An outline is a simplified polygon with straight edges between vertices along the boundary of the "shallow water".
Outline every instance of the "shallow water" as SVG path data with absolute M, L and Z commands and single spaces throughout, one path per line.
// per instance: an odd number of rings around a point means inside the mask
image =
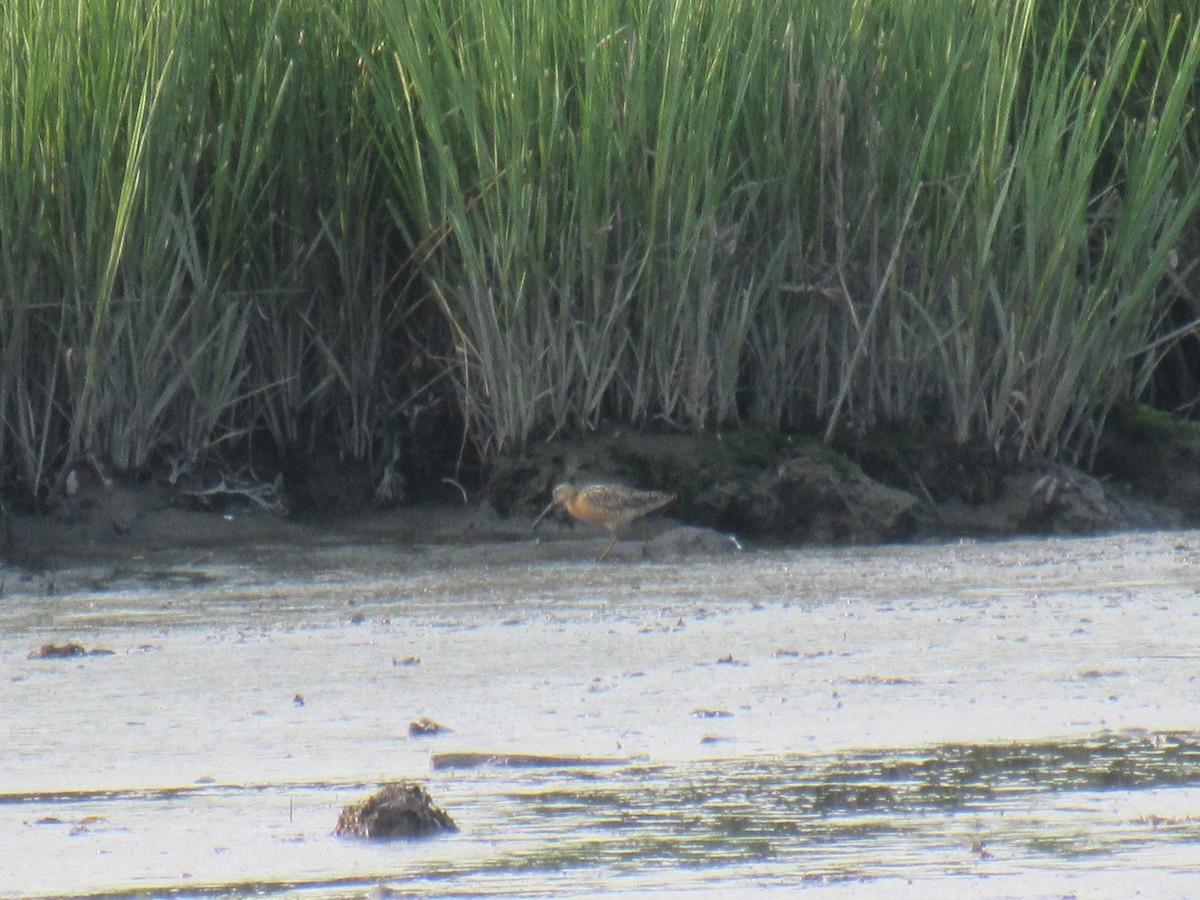
M 103 572 L 6 573 L 0 618 L 0 896 L 13 897 L 202 895 L 307 897 L 631 894 L 770 894 L 980 897 L 1090 895 L 1195 896 L 1200 890 L 1200 677 L 1199 534 L 1188 532 L 1098 538 L 832 550 L 754 551 L 719 560 L 674 564 L 488 563 L 489 555 L 323 540 L 308 548 L 261 546 L 190 558 L 181 553 L 119 561 Z M 378 844 L 332 837 L 339 809 L 391 779 L 421 779 L 461 831 L 414 843 Z M 433 768 L 433 752 L 541 753 L 618 760 L 611 765 Z M 27 660 L 42 643 L 69 641 L 112 655 Z M 409 737 L 407 723 L 426 715 L 454 730 L 434 737 Z

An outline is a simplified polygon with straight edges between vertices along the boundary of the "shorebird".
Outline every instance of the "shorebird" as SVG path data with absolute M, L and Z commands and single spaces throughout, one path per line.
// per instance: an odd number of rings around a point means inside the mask
M 675 499 L 675 495 L 657 491 L 640 490 L 617 485 L 601 484 L 583 487 L 567 484 L 561 484 L 553 489 L 551 502 L 533 522 L 534 529 L 546 515 L 557 506 L 561 506 L 575 519 L 587 524 L 601 526 L 609 530 L 612 540 L 597 560 L 603 561 L 617 542 L 619 527 L 659 509 Z

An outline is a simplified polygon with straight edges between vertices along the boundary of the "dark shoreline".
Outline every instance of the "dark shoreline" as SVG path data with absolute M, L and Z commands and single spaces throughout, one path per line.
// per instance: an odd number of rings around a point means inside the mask
M 1185 528 L 1200 520 L 1200 456 L 1190 438 L 1109 441 L 1103 457 L 1108 470 L 1095 475 L 1061 463 L 945 468 L 939 483 L 911 468 L 908 490 L 869 475 L 865 467 L 818 444 L 797 444 L 747 431 L 715 436 L 617 434 L 549 445 L 522 459 L 499 462 L 487 484 L 472 493 L 454 481 L 442 486 L 456 499 L 377 509 L 365 495 L 332 510 L 285 513 L 238 492 L 201 494 L 156 482 L 128 483 L 88 476 L 70 502 L 52 513 L 6 516 L 0 538 L 0 573 L 9 570 L 8 584 L 40 572 L 57 588 L 51 573 L 80 568 L 82 582 L 101 589 L 126 580 L 171 579 L 173 561 L 210 556 L 250 561 L 357 544 L 388 548 L 396 565 L 511 564 L 594 559 L 605 542 L 605 533 L 552 516 L 534 533 L 530 527 L 553 485 L 561 481 L 614 481 L 672 491 L 678 498 L 642 531 L 631 529 L 614 551 L 613 561 L 676 561 L 728 553 L 746 546 L 827 546 L 1076 535 Z M 327 482 L 326 489 L 351 501 L 359 484 Z

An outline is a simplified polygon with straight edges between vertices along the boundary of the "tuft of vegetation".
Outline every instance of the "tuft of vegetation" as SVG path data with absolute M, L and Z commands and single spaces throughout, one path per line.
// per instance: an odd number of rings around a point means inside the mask
M 996 457 L 1089 460 L 1113 407 L 1146 399 L 1159 364 L 1198 330 L 1190 282 L 1197 253 L 1200 15 L 1127 0 L 750 3 L 697 0 L 371 2 L 316 0 L 8 0 L 0 11 L 0 52 L 11 74 L 0 98 L 0 483 L 42 500 L 57 493 L 80 458 L 139 474 L 170 461 L 175 472 L 269 447 L 275 460 L 324 452 L 383 468 L 430 446 L 430 418 L 454 415 L 471 456 L 484 462 L 556 433 L 594 430 L 608 421 L 703 432 L 736 424 L 833 436 L 897 422 L 989 448 Z

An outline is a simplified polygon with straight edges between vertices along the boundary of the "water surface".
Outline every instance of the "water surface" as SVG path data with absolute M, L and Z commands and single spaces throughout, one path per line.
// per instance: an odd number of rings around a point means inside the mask
M 78 896 L 578 896 L 605 893 L 931 896 L 1196 895 L 1200 868 L 1200 620 L 1196 596 L 1200 535 L 1188 532 L 1098 538 L 832 550 L 754 551 L 718 560 L 667 563 L 511 562 L 504 555 L 322 539 L 311 547 L 259 546 L 199 555 L 162 554 L 74 572 L 6 573 L 0 616 L 0 895 L 22 898 Z M 421 779 L 461 831 L 416 843 L 378 844 L 332 837 L 339 809 L 392 779 Z M 431 753 L 531 753 L 618 761 L 580 766 L 433 768 Z M 41 644 L 72 642 L 113 653 L 47 661 L 26 657 Z M 434 737 L 409 737 L 408 723 L 426 715 L 454 730 Z

